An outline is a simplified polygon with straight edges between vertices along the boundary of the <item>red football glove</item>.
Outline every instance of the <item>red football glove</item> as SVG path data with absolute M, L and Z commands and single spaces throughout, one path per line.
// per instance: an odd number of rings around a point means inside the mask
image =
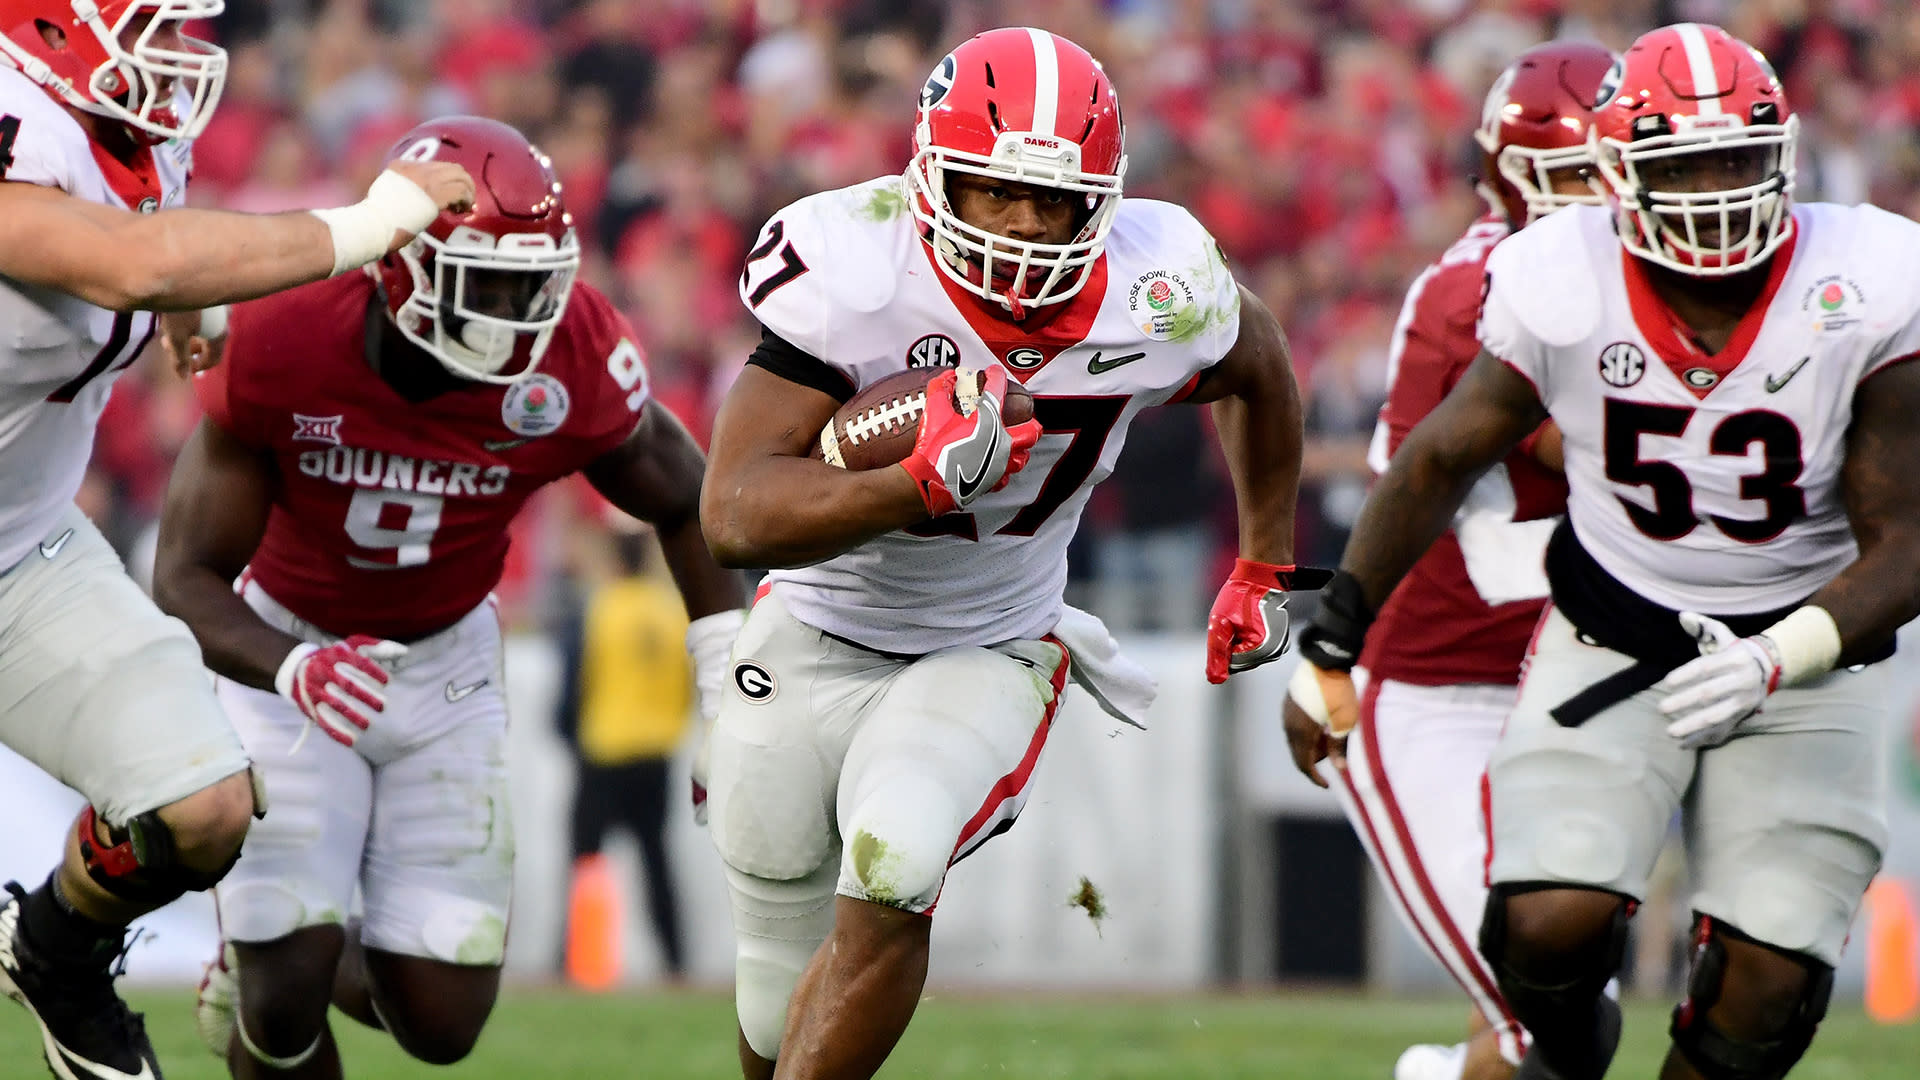
M 404 644 L 361 634 L 324 647 L 306 643 L 296 646 L 282 663 L 274 681 L 277 692 L 295 704 L 311 723 L 318 725 L 328 736 L 350 748 L 385 707 L 384 688 L 391 676 L 381 664 L 399 659 L 408 650 Z M 306 737 L 304 730 L 293 749 L 297 750 Z
M 1233 571 L 1214 602 L 1208 622 L 1206 675 L 1210 683 L 1224 683 L 1230 674 L 1252 669 L 1279 657 L 1289 647 L 1289 621 L 1286 605 L 1293 565 L 1280 566 L 1238 558 Z
M 997 490 L 1026 464 L 1042 430 L 1036 419 L 1006 429 L 1001 418 L 1007 386 L 1005 370 L 995 364 L 978 373 L 964 367 L 941 373 L 927 384 L 925 409 L 914 450 L 901 464 L 916 481 L 931 517 L 952 513 L 989 491 Z

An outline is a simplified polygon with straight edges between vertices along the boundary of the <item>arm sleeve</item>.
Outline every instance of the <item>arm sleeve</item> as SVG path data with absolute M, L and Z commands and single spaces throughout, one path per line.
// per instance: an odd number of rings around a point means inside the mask
M 845 373 L 810 354 L 783 338 L 771 328 L 763 326 L 762 340 L 748 360 L 749 364 L 761 367 L 787 380 L 818 390 L 843 403 L 851 398 L 855 390 L 854 383 Z

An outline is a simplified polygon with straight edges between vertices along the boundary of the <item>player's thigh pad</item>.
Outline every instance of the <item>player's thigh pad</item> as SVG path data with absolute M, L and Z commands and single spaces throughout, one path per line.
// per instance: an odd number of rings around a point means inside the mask
M 450 629 L 411 648 L 388 685 L 388 712 L 405 719 L 406 734 L 388 744 L 397 756 L 375 760 L 372 784 L 372 816 L 361 874 L 365 910 L 362 940 L 370 948 L 458 964 L 497 966 L 503 961 L 515 847 L 509 798 L 506 708 L 497 617 L 485 604 Z
M 56 778 L 81 792 L 109 823 L 123 824 L 139 814 L 171 804 L 247 767 L 247 756 L 216 700 L 197 645 L 184 623 L 162 613 L 128 575 L 109 544 L 79 510 L 71 508 L 42 544 L 0 577 L 0 740 Z
M 838 890 L 841 894 L 912 911 L 926 911 L 937 899 L 948 866 L 1010 826 L 1021 810 L 1067 674 L 1065 649 L 1054 641 L 1015 641 L 991 648 L 967 647 L 938 651 L 911 663 L 890 682 L 848 748 L 836 803 L 843 842 Z
M 1693 907 L 1767 944 L 1837 965 L 1853 917 L 1887 847 L 1887 783 L 1881 759 L 1887 698 L 1888 664 L 1832 672 L 1815 682 L 1778 691 L 1769 698 L 1762 713 L 1744 722 L 1730 741 L 1701 754 L 1697 780 L 1689 798 L 1689 850 L 1697 884 Z
M 1551 608 L 1538 632 L 1517 703 L 1488 763 L 1491 882 L 1562 882 L 1644 897 L 1647 879 L 1692 774 L 1695 756 L 1667 734 L 1654 690 L 1644 691 L 1573 728 L 1561 726 L 1549 712 L 1577 692 L 1633 663 L 1627 656 L 1579 640 L 1569 620 Z
M 836 852 L 840 835 L 833 817 L 835 792 L 849 742 L 886 686 L 906 666 L 904 661 L 887 658 L 836 640 L 792 618 L 776 592 L 757 601 L 735 643 L 727 687 L 709 744 L 709 832 L 725 864 L 747 875 L 772 880 L 792 880 L 810 875 Z
M 215 890 L 223 937 L 235 941 L 263 944 L 307 926 L 344 924 L 360 870 L 371 808 L 372 774 L 369 764 L 352 750 L 319 733 L 310 733 L 296 753 L 293 749 L 306 725 L 304 714 L 281 696 L 220 678 L 217 685 L 218 697 L 252 757 L 269 797 L 269 812 L 251 826 L 239 860 Z

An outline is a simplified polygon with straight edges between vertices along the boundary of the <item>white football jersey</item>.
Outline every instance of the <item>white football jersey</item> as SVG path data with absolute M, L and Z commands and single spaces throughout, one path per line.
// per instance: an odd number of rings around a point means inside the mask
M 1131 420 L 1144 408 L 1182 397 L 1236 342 L 1239 325 L 1238 289 L 1213 239 L 1186 210 L 1161 201 L 1123 200 L 1098 264 L 1082 293 L 1030 333 L 948 282 L 919 236 L 904 178 L 889 177 L 804 198 L 774 216 L 763 229 L 741 279 L 741 297 L 765 327 L 843 375 L 850 392 L 913 366 L 958 364 L 978 368 L 999 360 L 1032 394 L 1044 431 L 1027 465 L 1004 488 L 924 527 L 884 535 L 823 563 L 769 575 L 792 614 L 810 625 L 878 650 L 910 654 L 1045 635 L 1061 612 L 1067 549 L 1092 487 L 1112 472 Z
M 1857 557 L 1839 485 L 1856 386 L 1884 365 L 1920 353 L 1920 225 L 1878 209 L 1814 203 L 1794 207 L 1795 238 L 1772 258 L 1766 290 L 1718 356 L 1702 354 L 1660 302 L 1620 245 L 1605 208 L 1573 207 L 1535 223 L 1501 244 L 1491 256 L 1479 338 L 1488 350 L 1528 378 L 1564 434 L 1570 522 L 1583 548 L 1613 577 L 1660 606 L 1716 614 L 1749 614 L 1786 606 L 1818 590 Z
M 153 313 L 115 313 L 55 290 L 31 286 L 0 276 L 0 417 L 0 570 L 13 565 L 49 533 L 78 491 L 91 453 L 96 424 L 120 371 L 138 356 L 154 332 Z M 145 212 L 182 203 L 192 158 L 190 145 L 176 141 L 151 148 L 153 169 L 138 174 L 96 150 L 80 124 L 42 89 L 15 70 L 0 65 L 0 179 L 50 186 L 95 203 Z

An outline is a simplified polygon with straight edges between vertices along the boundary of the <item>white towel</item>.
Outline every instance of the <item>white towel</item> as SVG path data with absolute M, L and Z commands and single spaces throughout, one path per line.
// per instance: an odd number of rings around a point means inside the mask
M 1144 721 L 1157 694 L 1157 682 L 1151 673 L 1121 654 L 1118 644 L 1098 616 L 1066 605 L 1053 632 L 1070 653 L 1069 668 L 1071 680 L 1089 693 L 1106 713 L 1125 723 L 1145 731 Z

